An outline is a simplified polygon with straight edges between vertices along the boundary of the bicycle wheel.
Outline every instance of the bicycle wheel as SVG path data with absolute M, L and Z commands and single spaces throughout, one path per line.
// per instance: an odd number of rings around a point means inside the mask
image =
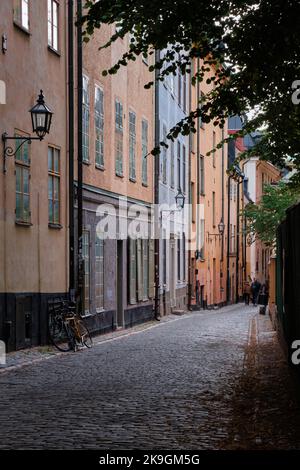
M 62 317 L 59 315 L 54 315 L 56 316 L 51 315 L 49 321 L 49 337 L 51 342 L 59 351 L 66 352 L 71 350 L 72 346 L 69 340 L 69 335 Z
M 88 329 L 82 320 L 78 320 L 78 326 L 82 340 L 82 344 L 84 344 L 87 348 L 91 348 L 93 343 L 90 333 Z

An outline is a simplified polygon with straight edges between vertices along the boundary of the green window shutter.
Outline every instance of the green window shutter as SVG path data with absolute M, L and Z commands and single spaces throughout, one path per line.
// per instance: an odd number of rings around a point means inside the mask
M 132 304 L 136 304 L 136 240 L 130 239 L 128 239 L 129 247 L 129 303 Z
M 142 301 L 143 299 L 143 267 L 142 262 L 143 264 L 142 247 L 142 240 L 138 238 L 137 243 L 137 293 L 138 301 Z
M 154 298 L 155 293 L 154 284 L 155 283 L 154 276 L 154 239 L 149 239 L 149 296 L 150 298 Z

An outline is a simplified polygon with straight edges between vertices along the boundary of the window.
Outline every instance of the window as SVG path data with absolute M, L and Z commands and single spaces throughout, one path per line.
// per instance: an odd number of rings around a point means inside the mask
M 181 146 L 179 140 L 177 143 L 177 188 L 178 190 L 181 189 Z
M 213 167 L 216 167 L 216 151 L 214 151 L 212 155 L 213 161 Z M 217 132 L 213 131 L 213 149 L 215 149 L 216 143 L 216 133 Z
M 123 176 L 123 106 L 117 99 L 115 102 L 115 171 L 118 176 Z
M 82 250 L 84 266 L 84 308 L 85 314 L 89 314 L 90 306 L 90 235 L 89 231 L 85 230 L 83 231 L 82 240 Z
M 89 81 L 88 77 L 84 76 L 83 77 L 83 107 L 82 112 L 83 114 L 82 119 L 83 117 L 82 142 L 82 147 L 83 159 L 84 163 L 89 161 Z
M 174 153 L 174 143 L 172 140 L 170 145 L 171 147 L 171 159 L 170 166 L 171 164 L 170 173 L 170 179 L 171 179 L 170 183 L 172 188 L 176 187 L 175 186 L 175 171 L 174 167 L 175 163 L 174 158 L 175 158 Z
M 178 70 L 178 103 L 181 107 L 181 96 L 182 80 L 182 74 L 180 70 Z
M 142 120 L 142 182 L 145 186 L 147 183 L 147 164 L 148 144 L 148 124 L 147 120 Z
M 183 109 L 185 113 L 187 109 L 187 89 L 186 78 L 186 74 L 183 74 Z
M 21 26 L 27 30 L 29 30 L 29 0 L 14 0 L 14 21 L 15 21 Z
M 22 222 L 29 223 L 31 214 L 30 209 L 30 190 L 29 186 L 30 176 L 30 169 L 29 146 L 27 141 L 18 150 L 15 157 L 16 169 L 16 208 L 15 212 L 16 216 L 16 222 Z M 16 139 L 16 148 L 20 145 L 21 141 Z
M 95 88 L 95 163 L 97 167 L 104 168 L 104 103 L 103 90 L 97 86 Z
M 171 72 L 169 76 L 169 83 L 171 94 L 174 95 L 175 81 L 175 77 L 172 72 Z
M 204 158 L 205 157 L 201 156 L 199 158 L 199 171 L 200 175 L 199 176 L 200 190 L 200 194 L 203 195 L 205 194 L 205 171 L 204 162 Z
M 137 252 L 136 254 L 137 248 L 137 241 L 134 239 L 129 238 L 128 240 L 129 252 L 129 264 L 128 262 L 129 270 L 129 302 L 130 304 L 134 304 L 136 303 L 137 285 Z
M 60 224 L 60 151 L 53 147 L 48 147 L 48 220 L 50 224 Z
M 136 179 L 136 168 L 135 163 L 136 159 L 135 155 L 136 147 L 136 116 L 134 112 L 129 112 L 129 176 L 130 180 L 135 181 Z
M 262 181 L 261 179 L 262 183 L 262 190 L 261 188 L 262 191 L 262 195 L 264 193 L 265 179 L 265 175 L 266 174 L 262 173 Z
M 184 145 L 182 146 L 183 158 L 183 167 L 182 171 L 183 175 L 183 189 L 182 187 L 184 194 L 186 191 L 186 149 Z
M 200 219 L 200 256 L 204 261 L 204 257 L 205 239 L 205 221 L 204 219 Z
M 58 49 L 58 8 L 59 6 L 56 0 L 48 0 L 48 45 L 57 51 Z
M 162 275 L 163 284 L 166 285 L 167 283 L 167 245 L 166 234 L 164 230 L 164 234 L 162 242 L 163 244 L 162 259 L 163 277 Z
M 215 198 L 215 192 L 212 192 L 212 215 L 213 227 L 217 226 L 216 225 L 216 215 Z
M 195 220 L 196 206 L 195 201 L 195 197 L 194 193 L 195 189 L 195 185 L 194 182 L 191 182 L 191 188 L 190 190 L 191 194 L 192 216 L 192 221 L 194 224 Z
M 163 183 L 167 184 L 167 149 L 164 145 L 163 147 L 162 154 L 162 177 Z M 167 137 L 167 129 L 165 125 L 163 125 L 163 142 L 167 143 L 166 142 L 167 140 L 166 135 Z
M 96 234 L 95 251 L 95 299 L 96 313 L 104 309 L 104 240 L 100 239 Z
M 177 274 L 178 282 L 181 278 L 181 251 L 180 247 L 181 243 L 180 243 L 181 241 L 179 237 L 177 240 Z
M 143 261 L 142 259 L 143 265 L 143 299 L 144 301 L 148 300 L 149 294 L 148 289 L 149 291 L 149 243 L 148 239 L 143 239 L 142 242 L 142 251 Z

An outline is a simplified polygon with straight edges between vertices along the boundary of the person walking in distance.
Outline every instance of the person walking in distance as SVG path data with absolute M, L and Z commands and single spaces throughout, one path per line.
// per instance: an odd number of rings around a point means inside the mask
M 252 302 L 254 306 L 257 306 L 257 302 L 259 293 L 260 291 L 261 285 L 257 279 L 255 277 L 251 285 L 252 298 Z
M 244 291 L 243 289 L 244 296 L 244 300 L 246 305 L 249 305 L 250 300 L 251 288 L 250 283 L 247 281 L 245 281 L 244 284 Z

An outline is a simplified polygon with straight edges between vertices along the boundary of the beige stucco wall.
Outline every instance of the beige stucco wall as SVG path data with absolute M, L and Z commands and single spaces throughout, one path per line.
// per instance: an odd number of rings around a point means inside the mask
M 43 142 L 33 141 L 30 149 L 31 165 L 30 194 L 31 198 L 31 226 L 18 226 L 15 222 L 15 167 L 14 160 L 11 156 L 7 162 L 7 174 L 2 173 L 2 149 L 0 167 L 0 292 L 64 292 L 68 289 L 67 256 L 67 162 L 66 148 L 67 130 L 66 111 L 67 107 L 66 98 L 66 48 L 65 35 L 66 27 L 65 2 L 60 3 L 60 55 L 48 49 L 47 42 L 47 0 L 32 0 L 30 11 L 30 35 L 17 27 L 13 21 L 13 0 L 0 1 L 0 35 L 6 33 L 8 49 L 4 55 L 0 50 L 0 80 L 6 81 L 6 105 L 0 106 L 0 133 L 6 132 L 12 136 L 16 129 L 32 134 L 30 115 L 28 111 L 35 103 L 39 90 L 43 89 L 46 101 L 54 113 L 50 134 L 46 136 Z M 49 229 L 48 224 L 48 178 L 47 151 L 48 143 L 60 147 L 61 163 L 61 229 Z

